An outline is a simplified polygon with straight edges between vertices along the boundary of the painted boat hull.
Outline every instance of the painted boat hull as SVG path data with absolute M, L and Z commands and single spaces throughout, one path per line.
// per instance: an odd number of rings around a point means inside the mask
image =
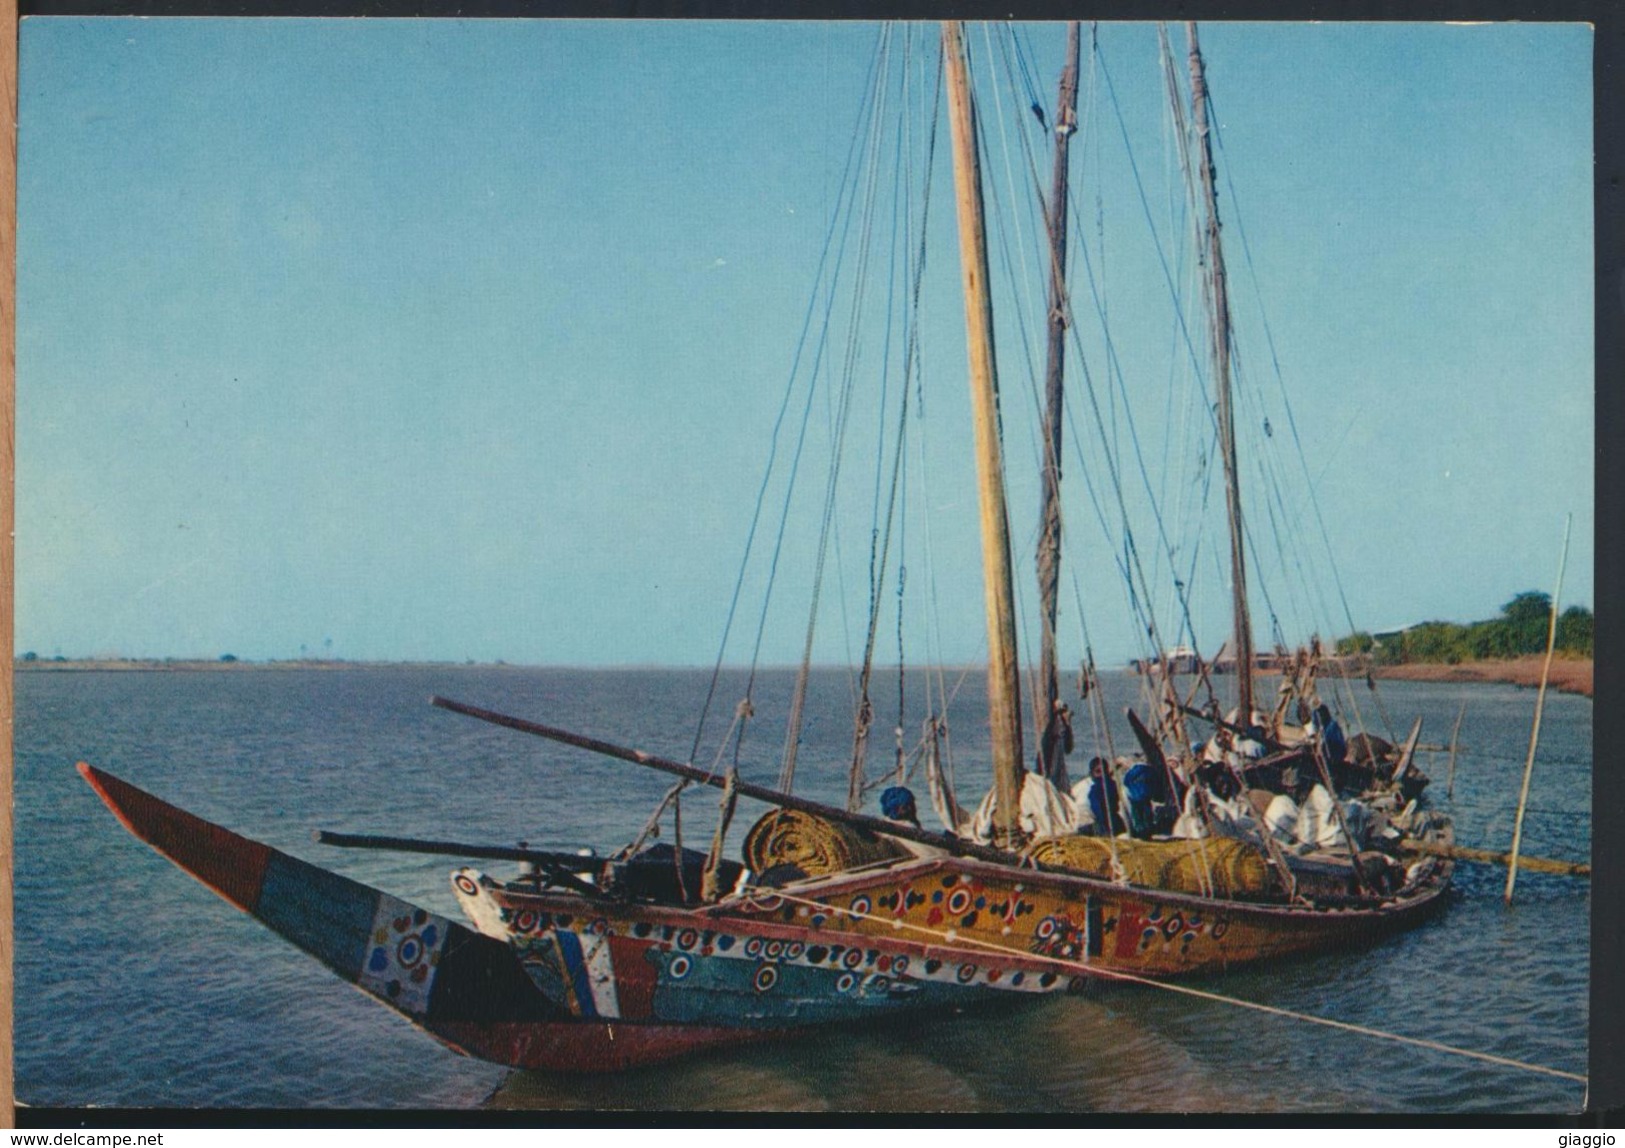
M 1413 889 L 1380 906 L 1316 909 L 1204 898 L 1057 873 L 1010 869 L 966 858 L 941 857 L 795 883 L 778 890 L 756 890 L 695 911 L 630 905 L 608 913 L 576 894 L 497 883 L 469 868 L 453 877 L 456 894 L 483 933 L 510 941 L 540 988 L 563 1007 L 576 1007 L 556 951 L 561 935 L 580 950 L 653 935 L 655 948 L 667 953 L 716 948 L 719 937 L 730 944 L 716 959 L 803 960 L 760 948 L 774 937 L 818 948 L 813 965 L 839 969 L 841 959 L 854 959 L 853 968 L 870 975 L 902 960 L 910 975 L 987 993 L 1063 991 L 1089 980 L 1160 979 L 1222 972 L 1256 963 L 1365 945 L 1416 924 L 1443 905 L 1451 874 L 1450 863 L 1427 867 Z M 754 938 L 755 952 L 734 947 L 737 938 Z
M 1056 962 L 1024 959 L 997 992 L 955 977 L 964 956 L 910 941 L 877 940 L 858 945 L 823 946 L 807 927 L 764 920 L 742 921 L 743 928 L 727 934 L 702 911 L 575 899 L 525 919 L 512 935 L 491 936 L 217 826 L 82 762 L 80 772 L 127 829 L 207 887 L 458 1053 L 517 1068 L 583 1072 L 618 1071 L 718 1048 L 782 1036 L 807 1027 L 971 1002 L 1009 991 L 1044 992 L 1067 988 L 1073 978 Z M 454 878 L 459 897 L 475 886 L 465 869 Z
M 1056 873 L 1018 871 L 962 857 L 918 860 L 735 896 L 701 908 L 625 902 L 497 882 L 469 868 L 453 874 L 454 889 L 475 930 L 207 822 L 83 763 L 79 770 L 127 829 L 219 895 L 455 1051 L 516 1068 L 584 1072 L 617 1071 L 823 1025 L 1064 991 L 1098 980 L 1205 973 L 1284 956 L 1362 944 L 1415 923 L 1442 903 L 1450 863 L 1440 861 L 1416 890 L 1378 909 L 1312 910 L 1212 900 Z
M 900 935 L 859 935 L 827 922 L 729 913 L 719 906 L 692 908 L 595 900 L 569 893 L 518 890 L 467 868 L 453 875 L 454 890 L 469 917 L 486 936 L 508 942 L 539 991 L 561 1009 L 578 1018 L 721 1024 L 747 1029 L 783 1029 L 866 1019 L 913 1010 L 934 1011 L 1006 997 L 1065 991 L 1079 983 L 1078 969 L 1051 957 L 1015 952 L 991 961 L 974 951 Z
M 1045 871 L 1019 872 L 970 858 L 943 857 L 867 873 L 854 873 L 788 886 L 778 894 L 743 899 L 735 911 L 752 918 L 787 921 L 826 914 L 842 930 L 863 936 L 894 935 L 936 936 L 957 947 L 995 957 L 1014 951 L 1066 961 L 1083 977 L 1160 979 L 1223 972 L 1253 964 L 1366 944 L 1411 927 L 1443 906 L 1451 875 L 1449 862 L 1433 868 L 1408 892 L 1378 906 L 1316 908 L 1215 899 Z
M 126 828 L 217 894 L 455 1051 L 515 1068 L 587 1072 L 618 1071 L 775 1035 L 773 1030 L 698 1024 L 632 1023 L 573 1017 L 538 991 L 508 945 L 367 886 L 309 864 L 188 813 L 109 774 L 81 763 L 78 769 Z

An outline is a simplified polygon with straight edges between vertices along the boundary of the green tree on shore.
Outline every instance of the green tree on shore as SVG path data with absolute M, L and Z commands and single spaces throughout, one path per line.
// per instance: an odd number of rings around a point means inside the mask
M 1465 625 L 1440 621 L 1427 621 L 1398 633 L 1380 637 L 1360 631 L 1337 640 L 1336 649 L 1340 655 L 1367 654 L 1379 665 L 1421 662 L 1454 664 L 1468 660 L 1506 658 L 1545 651 L 1550 621 L 1551 597 L 1542 591 L 1525 591 L 1516 595 L 1502 607 L 1499 617 Z M 1594 617 L 1590 609 L 1573 605 L 1559 615 L 1555 649 L 1569 656 L 1591 657 L 1593 652 Z
M 1557 632 L 1557 647 L 1563 651 L 1579 653 L 1589 658 L 1593 655 L 1594 627 L 1594 616 L 1590 610 L 1579 606 L 1571 606 L 1559 616 Z
M 1547 641 L 1552 605 L 1550 595 L 1537 591 L 1526 591 L 1518 594 L 1502 607 L 1502 616 L 1510 631 L 1509 639 L 1511 647 L 1519 653 L 1543 652 Z

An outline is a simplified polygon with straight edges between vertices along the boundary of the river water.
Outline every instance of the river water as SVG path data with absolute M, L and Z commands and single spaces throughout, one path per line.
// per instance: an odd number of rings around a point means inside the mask
M 454 918 L 460 916 L 446 877 L 456 859 L 337 850 L 312 843 L 314 829 L 609 850 L 636 833 L 668 778 L 430 708 L 437 693 L 686 759 L 709 673 L 689 670 L 590 671 L 499 667 L 405 666 L 200 672 L 25 672 L 17 674 L 15 1092 L 25 1104 L 59 1106 L 718 1109 L 908 1111 L 1576 1112 L 1585 1100 L 1581 1083 L 1139 987 L 821 1033 L 608 1078 L 517 1073 L 450 1053 L 213 895 L 122 830 L 72 768 L 84 759 L 215 822 Z M 1208 991 L 1582 1074 L 1586 1071 L 1589 883 L 1523 872 L 1512 908 L 1501 903 L 1504 871 L 1462 865 L 1449 908 L 1420 928 L 1372 947 L 1202 980 Z M 1376 733 L 1424 717 L 1423 741 L 1444 744 L 1465 700 L 1453 794 L 1447 802 L 1445 754 L 1424 757 L 1433 799 L 1455 813 L 1460 844 L 1507 849 L 1536 694 L 1499 685 L 1383 682 L 1380 709 L 1362 684 L 1355 698 Z M 1523 847 L 1531 855 L 1584 860 L 1590 852 L 1591 700 L 1549 695 Z M 850 681 L 843 670 L 815 673 L 797 789 L 842 801 L 850 742 Z M 987 786 L 980 675 L 968 675 L 952 713 L 961 802 L 972 803 Z M 757 728 L 746 743 L 746 779 L 772 783 L 781 731 Z M 704 847 L 715 819 L 711 793 L 684 800 L 686 841 Z M 792 675 L 774 671 L 757 682 L 757 712 L 782 715 Z M 1107 675 L 1108 713 L 1134 701 L 1137 679 Z M 719 692 L 720 737 L 743 685 L 726 677 Z M 889 756 L 891 717 L 881 717 L 873 745 Z M 731 847 L 756 811 L 743 803 Z

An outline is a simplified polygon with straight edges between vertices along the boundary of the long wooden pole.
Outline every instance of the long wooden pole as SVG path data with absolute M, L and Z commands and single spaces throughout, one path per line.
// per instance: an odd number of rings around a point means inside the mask
M 324 830 L 314 833 L 316 843 L 338 847 L 539 863 L 576 873 L 598 873 L 611 859 L 605 857 L 532 849 L 521 846 L 494 845 L 376 835 L 339 833 Z M 1401 851 L 1467 861 L 1506 865 L 1510 860 L 1510 854 L 1410 839 L 1399 844 Z M 1587 864 L 1521 856 L 1519 866 L 1534 871 L 1561 875 L 1589 877 L 1592 868 Z M 898 827 L 890 824 L 885 832 L 899 837 Z
M 1248 605 L 1243 523 L 1239 491 L 1229 353 L 1230 321 L 1216 192 L 1216 171 L 1211 144 L 1205 72 L 1194 21 L 1186 23 L 1189 46 L 1189 65 L 1195 126 L 1201 153 L 1200 174 L 1205 197 L 1207 251 L 1212 297 L 1212 345 L 1215 367 L 1220 446 L 1225 479 L 1231 562 L 1234 633 L 1233 642 L 1238 688 L 1239 722 L 1249 726 L 1253 707 L 1253 648 Z
M 919 828 L 912 825 L 853 812 L 763 786 L 738 780 L 734 785 L 736 795 L 807 813 L 890 836 L 936 847 L 956 856 L 971 857 L 1007 866 L 1024 866 L 1045 872 L 1098 881 L 1100 876 L 1064 865 L 1034 862 L 1010 851 Z M 436 696 L 431 698 L 432 705 L 487 722 L 668 773 L 719 789 L 729 785 L 727 778 L 684 763 L 553 727 Z M 1267 849 L 1292 888 L 1291 871 L 1272 836 L 1263 838 Z M 1317 899 L 1324 905 L 1361 903 L 1359 898 L 1322 895 Z
M 948 852 L 1004 864 L 1020 864 L 1021 858 L 1011 852 L 882 818 L 846 810 L 775 789 L 740 780 L 733 786 L 738 795 L 892 836 L 940 848 Z M 431 705 L 494 724 L 682 777 L 721 790 L 728 784 L 726 776 L 666 758 L 554 727 L 436 696 L 431 698 Z
M 1080 29 L 1079 21 L 1068 23 L 1067 57 L 1060 81 L 1055 128 L 1056 142 L 1048 224 L 1051 258 L 1043 440 L 1045 453 L 1042 481 L 1041 530 L 1036 557 L 1041 609 L 1041 649 L 1042 705 L 1039 765 L 1044 775 L 1061 790 L 1069 789 L 1061 708 L 1056 635 L 1062 527 L 1060 505 L 1065 345 L 1067 306 L 1066 277 L 1069 140 L 1075 131 Z
M 1538 693 L 1529 746 L 1515 821 L 1515 826 L 1504 898 L 1507 905 L 1511 905 L 1517 872 L 1521 835 L 1531 784 L 1532 774 L 1552 659 L 1554 654 L 1559 604 L 1568 551 L 1572 518 L 1570 513 L 1566 518 L 1564 539 L 1556 585 L 1551 604 L 1547 648 Z
M 1490 864 L 1511 865 L 1514 859 L 1512 854 L 1417 840 L 1407 840 L 1400 843 L 1399 849 L 1403 852 Z M 1589 864 L 1523 856 L 1516 859 L 1519 866 L 1533 871 L 1566 876 L 1589 877 L 1592 869 Z
M 951 21 L 943 23 L 942 38 L 947 74 L 965 304 L 981 522 L 985 603 L 989 643 L 988 693 L 996 810 L 993 829 L 998 844 L 1014 847 L 1020 844 L 1019 804 L 1025 770 L 1020 709 L 1021 686 L 1016 637 L 1008 519 L 1004 485 L 993 323 L 976 123 L 962 25 Z

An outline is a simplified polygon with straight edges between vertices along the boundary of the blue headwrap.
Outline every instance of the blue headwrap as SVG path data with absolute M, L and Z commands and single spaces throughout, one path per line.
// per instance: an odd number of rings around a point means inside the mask
M 914 795 L 908 788 L 900 786 L 892 786 L 883 791 L 880 797 L 880 807 L 886 817 L 895 820 L 917 820 L 916 804 Z

